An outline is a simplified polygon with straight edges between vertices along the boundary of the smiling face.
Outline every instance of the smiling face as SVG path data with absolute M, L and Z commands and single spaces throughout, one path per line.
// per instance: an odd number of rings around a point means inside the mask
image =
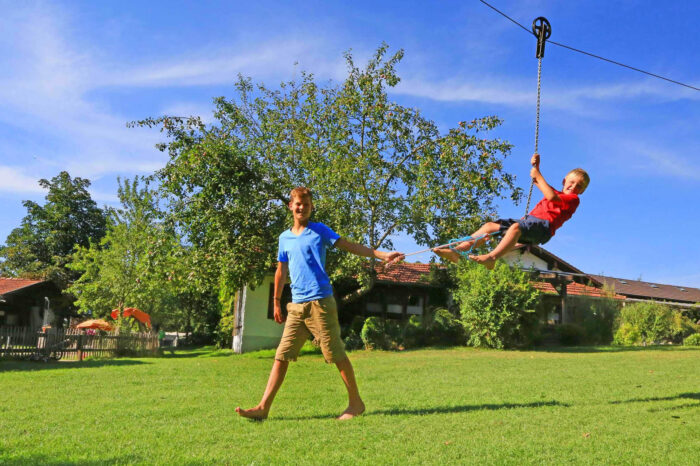
M 289 203 L 289 208 L 291 211 L 296 224 L 306 224 L 309 220 L 311 213 L 313 209 L 313 204 L 310 196 L 305 196 L 293 195 Z
M 563 187 L 562 192 L 566 194 L 580 194 L 584 192 L 587 186 L 586 180 L 580 174 L 574 173 L 569 173 L 563 181 Z

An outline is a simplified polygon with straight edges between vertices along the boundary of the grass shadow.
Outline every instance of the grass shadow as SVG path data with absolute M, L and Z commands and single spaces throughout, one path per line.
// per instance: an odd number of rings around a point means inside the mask
M 512 403 L 446 406 L 419 408 L 393 408 L 389 409 L 368 411 L 362 416 L 384 416 L 407 415 L 422 416 L 427 415 L 460 413 L 484 410 L 525 409 L 547 407 L 569 407 L 569 404 L 551 400 L 553 401 L 546 401 L 526 403 Z M 325 419 L 334 419 L 339 413 L 334 414 L 309 416 L 287 417 L 275 417 L 274 420 L 302 420 Z
M 687 347 L 676 345 L 652 345 L 648 346 L 589 346 L 561 347 L 557 346 L 549 347 L 536 347 L 532 351 L 548 353 L 610 353 L 627 352 L 650 351 L 678 351 L 679 349 L 685 351 L 700 351 L 700 347 Z
M 640 402 L 667 401 L 683 399 L 697 400 L 700 401 L 700 392 L 694 393 L 687 392 L 689 393 L 681 393 L 677 395 L 673 396 L 659 397 L 635 398 L 627 400 L 615 401 L 608 402 L 610 404 L 622 404 Z
M 130 464 L 141 463 L 145 460 L 143 457 L 134 453 L 130 453 L 119 456 L 100 457 L 100 459 L 88 460 L 66 460 L 58 459 L 52 456 L 40 454 L 32 455 L 22 455 L 15 458 L 4 458 L 0 455 L 0 463 L 4 465 L 35 465 L 39 464 L 44 465 L 87 465 L 85 466 L 112 464 Z
M 100 359 L 98 360 L 76 361 L 41 362 L 25 361 L 5 361 L 0 364 L 0 373 L 4 372 L 21 371 L 39 371 L 59 369 L 90 368 L 109 366 L 129 366 L 147 364 L 153 364 L 139 360 L 123 359 Z
M 662 408 L 653 408 L 648 410 L 652 412 L 670 411 L 689 408 L 700 408 L 700 392 L 694 393 L 689 392 L 687 393 L 681 393 L 675 396 L 657 397 L 635 398 L 627 400 L 615 401 L 608 402 L 612 404 L 643 403 L 664 401 L 685 400 L 695 400 L 699 402 L 695 403 L 686 403 L 681 405 Z

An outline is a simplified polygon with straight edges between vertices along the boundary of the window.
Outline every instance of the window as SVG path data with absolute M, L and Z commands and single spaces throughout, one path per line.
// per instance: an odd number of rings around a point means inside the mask
M 286 317 L 287 315 L 287 304 L 292 301 L 291 289 L 289 284 L 285 284 L 283 290 L 281 298 L 281 308 L 283 316 Z M 270 283 L 269 294 L 268 307 L 267 318 L 273 320 L 274 320 L 274 283 Z

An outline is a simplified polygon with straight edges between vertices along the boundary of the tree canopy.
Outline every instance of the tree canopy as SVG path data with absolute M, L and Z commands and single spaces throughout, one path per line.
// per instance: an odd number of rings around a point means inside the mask
M 76 245 L 86 247 L 93 241 L 98 241 L 105 235 L 106 223 L 105 213 L 92 199 L 87 189 L 90 185 L 90 181 L 79 177 L 73 178 L 64 170 L 50 180 L 42 179 L 38 183 L 48 191 L 44 206 L 28 200 L 22 202 L 27 212 L 19 227 L 14 229 L 7 237 L 5 246 L 0 249 L 0 255 L 4 260 L 0 265 L 0 274 L 4 275 L 53 280 L 62 289 L 67 283 L 78 276 L 65 267 Z
M 391 235 L 407 234 L 420 244 L 429 245 L 467 233 L 493 211 L 495 199 L 508 195 L 517 200 L 522 193 L 514 184 L 514 177 L 503 170 L 503 161 L 512 147 L 504 140 L 486 138 L 484 134 L 501 123 L 495 116 L 462 122 L 445 132 L 418 110 L 393 102 L 387 93 L 401 81 L 395 69 L 404 55 L 401 50 L 389 56 L 387 46 L 382 44 L 363 69 L 357 66 L 351 53 L 345 55 L 349 75 L 342 83 L 318 83 L 313 74 L 301 73 L 300 77 L 272 89 L 240 77 L 234 98 L 216 98 L 215 123 L 206 125 L 198 119 L 168 116 L 140 121 L 136 125 L 160 127 L 168 137 L 158 148 L 169 153 L 169 162 L 157 174 L 163 190 L 170 196 L 172 213 L 198 257 L 199 270 L 218 278 L 222 273 L 230 285 L 257 284 L 276 262 L 277 236 L 290 225 L 286 206 L 289 189 L 302 184 L 313 191 L 316 210 L 312 220 L 324 222 L 343 236 L 374 248 L 392 249 Z M 373 269 L 366 259 L 346 254 L 330 253 L 327 266 L 332 278 L 354 276 L 366 285 Z

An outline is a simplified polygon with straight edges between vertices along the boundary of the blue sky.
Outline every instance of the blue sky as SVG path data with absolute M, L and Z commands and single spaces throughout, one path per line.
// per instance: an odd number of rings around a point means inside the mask
M 476 117 L 496 114 L 505 121 L 495 134 L 515 144 L 506 166 L 527 188 L 530 155 L 533 150 L 537 63 L 533 37 L 477 0 L 445 1 L 334 2 L 330 1 L 189 2 L 152 0 L 148 2 L 0 1 L 0 58 L 0 242 L 26 215 L 21 200 L 43 201 L 44 193 L 36 182 L 63 171 L 92 180 L 92 197 L 102 205 L 116 202 L 116 178 L 151 173 L 167 161 L 154 147 L 161 134 L 143 129 L 126 129 L 126 121 L 165 114 L 197 114 L 211 121 L 212 96 L 230 95 L 238 72 L 270 85 L 298 76 L 300 69 L 311 71 L 320 79 L 342 80 L 345 70 L 342 53 L 350 48 L 359 60 L 368 56 L 383 41 L 407 52 L 398 70 L 403 81 L 392 92 L 393 100 L 418 108 L 445 129 Z M 568 169 L 581 165 L 593 179 L 575 215 L 545 247 L 585 272 L 700 288 L 700 247 L 695 234 L 700 228 L 698 188 L 700 184 L 700 93 L 550 45 L 543 61 L 542 106 L 540 145 L 543 175 L 556 187 Z M 700 87 L 700 40 L 696 32 L 700 3 L 685 0 L 653 1 L 588 1 L 584 2 L 492 0 L 493 5 L 528 27 L 536 16 L 546 16 L 552 24 L 552 40 Z M 501 203 L 502 216 L 522 216 L 524 207 Z M 415 250 L 416 246 L 398 237 L 396 249 Z

